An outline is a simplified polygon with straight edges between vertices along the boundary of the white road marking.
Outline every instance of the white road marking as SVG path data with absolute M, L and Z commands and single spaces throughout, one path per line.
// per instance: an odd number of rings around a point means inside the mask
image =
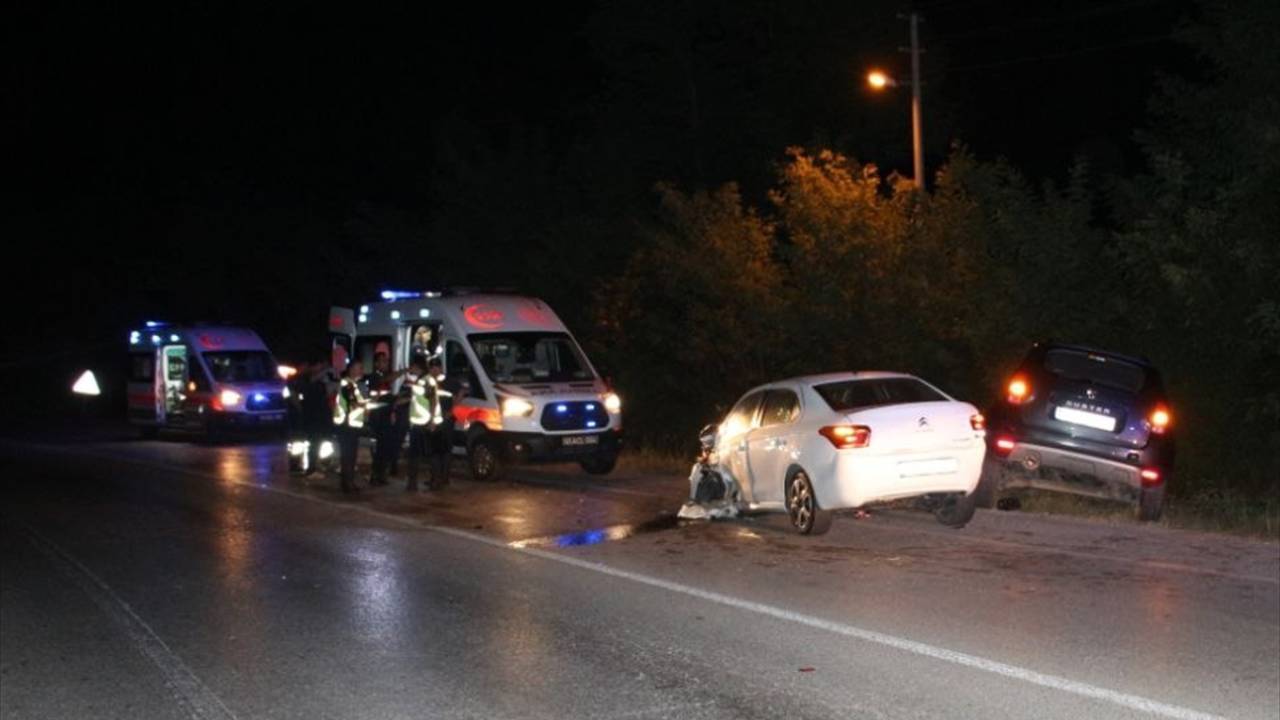
M 534 548 L 513 547 L 504 541 L 464 530 L 442 526 L 426 525 L 412 519 L 380 511 L 361 505 L 346 504 L 278 487 L 241 480 L 228 479 L 211 474 L 137 459 L 83 451 L 70 451 L 77 454 L 114 459 L 133 464 L 211 480 L 223 485 L 234 484 L 353 512 L 486 545 L 509 552 L 520 553 L 688 596 L 728 607 L 746 611 L 965 667 L 1163 717 L 1179 720 L 1222 720 L 1219 716 L 1050 674 L 900 637 L 699 588 L 574 557 Z
M 50 559 L 56 569 L 85 592 L 107 617 L 123 630 L 135 648 L 156 666 L 177 701 L 194 720 L 235 720 L 236 716 L 208 686 L 203 683 L 167 645 L 143 619 L 101 579 L 71 555 L 30 526 L 20 522 L 17 526 L 24 532 L 33 546 Z

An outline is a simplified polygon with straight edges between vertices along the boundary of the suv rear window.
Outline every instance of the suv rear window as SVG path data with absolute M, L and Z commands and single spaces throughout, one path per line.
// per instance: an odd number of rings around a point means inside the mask
M 1137 394 L 1143 387 L 1146 381 L 1146 374 L 1143 368 L 1127 362 L 1090 353 L 1060 349 L 1056 349 L 1046 352 L 1044 367 L 1054 374 L 1065 379 L 1088 382 Z
M 853 380 L 817 385 L 814 389 L 833 410 L 840 412 L 846 412 L 874 406 L 925 402 L 946 401 L 948 398 L 924 383 L 914 378 L 884 378 L 882 379 Z

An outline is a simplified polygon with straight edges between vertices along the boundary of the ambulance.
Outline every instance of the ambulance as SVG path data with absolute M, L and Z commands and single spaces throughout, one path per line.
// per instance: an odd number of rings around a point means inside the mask
M 188 430 L 207 434 L 233 428 L 281 428 L 286 418 L 285 387 L 278 364 L 259 336 L 248 328 L 217 325 L 173 325 L 162 322 L 149 321 L 129 333 L 129 360 L 127 387 L 128 419 L 150 437 L 162 429 Z
M 622 443 L 621 401 L 600 376 L 569 331 L 551 308 L 537 298 L 501 293 L 383 291 L 381 300 L 354 309 L 335 307 L 330 311 L 329 328 L 335 370 L 359 359 L 368 373 L 378 352 L 387 352 L 393 370 L 407 367 L 414 357 L 441 359 L 448 383 L 465 387 L 453 404 L 453 453 L 467 456 L 474 480 L 498 479 L 508 465 L 535 462 L 576 462 L 589 474 L 607 474 L 614 468 Z

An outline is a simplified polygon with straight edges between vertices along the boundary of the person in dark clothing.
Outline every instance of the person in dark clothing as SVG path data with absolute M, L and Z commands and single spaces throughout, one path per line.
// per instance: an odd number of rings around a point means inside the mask
M 368 380 L 370 401 L 369 422 L 375 441 L 370 486 L 382 486 L 388 484 L 387 475 L 394 436 L 392 397 L 391 391 L 395 376 L 390 370 L 387 352 L 378 351 L 374 357 L 374 369 Z
M 299 387 L 302 428 L 308 444 L 306 474 L 310 474 L 319 471 L 320 450 L 322 445 L 332 434 L 330 395 L 336 388 L 332 370 L 327 360 L 319 359 L 307 366 L 305 380 Z
M 453 404 L 466 396 L 466 384 L 456 376 L 446 377 L 441 362 L 437 357 L 428 362 L 428 372 L 438 388 L 441 421 L 433 426 L 430 448 L 432 463 L 432 468 L 430 485 L 431 489 L 439 489 L 449 484 L 449 475 L 455 424 L 452 410 Z
M 355 466 L 367 408 L 369 401 L 366 394 L 363 367 L 360 361 L 354 361 L 348 368 L 344 377 L 340 382 L 333 409 L 333 422 L 337 430 L 340 445 L 341 483 L 342 491 L 350 493 L 356 491 L 355 478 Z

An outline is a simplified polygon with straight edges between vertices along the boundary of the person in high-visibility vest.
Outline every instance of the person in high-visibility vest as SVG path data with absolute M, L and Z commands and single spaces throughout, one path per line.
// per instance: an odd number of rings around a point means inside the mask
M 341 488 L 344 492 L 351 493 L 357 490 L 355 483 L 355 465 L 369 401 L 364 386 L 363 364 L 358 360 L 351 363 L 340 382 L 333 409 L 333 420 L 339 438 Z
M 409 446 L 407 492 L 416 492 L 419 488 L 417 479 L 420 462 L 429 456 L 432 450 L 433 431 L 443 423 L 441 403 L 441 391 L 435 378 L 428 373 L 425 359 L 416 356 L 411 362 L 409 373 L 405 380 L 405 386 L 410 390 L 409 419 Z
M 429 446 L 429 451 L 432 461 L 431 484 L 432 489 L 439 489 L 449 484 L 449 468 L 451 459 L 454 430 L 453 403 L 466 397 L 466 386 L 457 379 L 446 379 L 441 360 L 436 356 L 428 361 L 428 375 L 436 388 L 436 403 L 433 417 L 438 417 L 439 421 L 433 424 Z

